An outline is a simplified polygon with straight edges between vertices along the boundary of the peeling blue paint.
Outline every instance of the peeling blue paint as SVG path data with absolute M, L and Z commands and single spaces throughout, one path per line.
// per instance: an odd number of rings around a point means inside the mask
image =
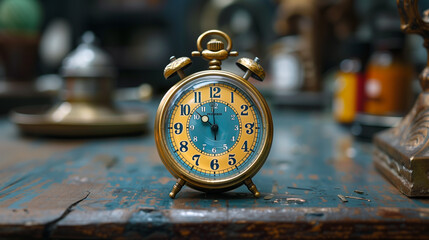
M 93 189 L 82 189 L 82 192 L 95 191 L 77 207 L 75 211 L 85 211 L 89 209 L 103 210 L 153 208 L 158 210 L 177 208 L 201 209 L 298 208 L 339 208 L 363 208 L 394 207 L 408 209 L 429 208 L 429 201 L 420 199 L 411 199 L 399 193 L 389 182 L 376 172 L 372 164 L 371 144 L 354 141 L 345 130 L 334 124 L 327 114 L 318 112 L 278 111 L 272 108 L 275 128 L 273 147 L 267 162 L 253 180 L 262 194 L 261 198 L 255 199 L 244 186 L 222 194 L 206 194 L 184 187 L 173 201 L 167 196 L 174 182 L 170 174 L 158 159 L 152 159 L 157 156 L 152 132 L 142 136 L 89 139 L 71 150 L 60 154 L 53 154 L 44 164 L 40 165 L 40 159 L 23 163 L 19 162 L 0 171 L 0 175 L 11 171 L 16 174 L 0 184 L 0 204 L 14 200 L 7 208 L 14 209 L 26 208 L 32 200 L 48 191 L 54 183 L 63 184 L 65 188 L 70 184 L 80 184 L 73 181 L 73 176 L 87 178 L 87 182 L 99 186 Z M 108 169 L 101 163 L 94 161 L 94 157 L 101 154 L 113 156 L 118 159 L 114 166 Z M 56 139 L 33 140 L 27 143 L 32 146 L 50 146 Z M 351 199 L 346 203 L 337 198 L 338 194 L 368 198 L 370 202 L 361 200 Z M 298 204 L 285 201 L 290 197 L 306 199 L 306 203 Z M 6 121 L 0 120 L 0 129 L 12 127 Z M 265 200 L 264 195 L 273 194 L 271 199 Z M 362 190 L 364 194 L 357 194 L 353 190 Z M 305 188 L 310 190 L 302 190 L 287 187 Z M 3 141 L 7 140 L 4 136 L 0 136 Z M 157 103 L 152 103 L 151 107 L 155 107 Z M 8 154 L 2 153 L 2 159 Z M 19 169 L 31 169 L 24 172 Z M 134 159 L 127 163 L 128 158 Z

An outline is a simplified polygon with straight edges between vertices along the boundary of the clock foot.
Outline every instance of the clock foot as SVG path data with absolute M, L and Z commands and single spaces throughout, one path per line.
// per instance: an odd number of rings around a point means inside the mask
M 180 178 L 179 177 L 176 183 L 173 187 L 170 193 L 169 192 L 169 196 L 173 199 L 174 199 L 176 195 L 181 189 L 184 186 L 185 182 L 185 181 Z
M 251 178 L 249 178 L 245 180 L 244 183 L 246 185 L 250 192 L 252 192 L 257 199 L 260 195 L 260 193 L 257 189 L 256 185 L 252 182 Z

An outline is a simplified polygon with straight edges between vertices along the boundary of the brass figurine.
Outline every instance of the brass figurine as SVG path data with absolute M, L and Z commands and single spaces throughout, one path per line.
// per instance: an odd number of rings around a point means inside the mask
M 429 92 L 429 60 L 428 64 L 419 76 L 421 86 L 423 90 L 410 112 L 404 118 L 397 127 L 385 131 L 375 136 L 374 141 L 375 146 L 374 161 L 376 168 L 403 193 L 410 197 L 414 197 L 429 196 Z M 401 19 L 401 29 L 407 33 L 413 33 L 421 35 L 424 39 L 424 46 L 429 52 L 429 23 L 427 20 L 427 10 L 425 13 L 425 18 L 421 18 L 418 8 L 418 0 L 397 0 L 398 7 Z

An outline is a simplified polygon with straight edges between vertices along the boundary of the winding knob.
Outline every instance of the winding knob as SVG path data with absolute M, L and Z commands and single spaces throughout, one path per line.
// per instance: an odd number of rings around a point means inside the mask
M 207 44 L 207 49 L 213 51 L 218 51 L 224 49 L 224 43 L 222 41 L 215 39 L 211 39 Z
M 232 42 L 230 37 L 225 33 L 221 31 L 217 30 L 209 30 L 200 35 L 197 40 L 197 51 L 192 51 L 192 56 L 197 57 L 201 56 L 203 58 L 209 61 L 209 70 L 221 70 L 222 61 L 226 59 L 230 56 L 238 56 L 238 51 L 231 51 L 232 47 Z M 203 49 L 201 44 L 204 38 L 210 35 L 216 35 L 220 36 L 225 39 L 227 43 L 227 47 L 225 49 L 224 43 L 217 39 L 211 39 L 207 44 L 207 49 Z

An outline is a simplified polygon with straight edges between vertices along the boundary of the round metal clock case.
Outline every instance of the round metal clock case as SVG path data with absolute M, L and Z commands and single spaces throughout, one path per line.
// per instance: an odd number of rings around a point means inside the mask
M 271 145 L 273 132 L 272 125 L 272 118 L 267 103 L 255 87 L 246 80 L 251 76 L 264 78 L 262 67 L 251 59 L 240 59 L 236 64 L 244 69 L 248 69 L 243 78 L 233 73 L 220 70 L 220 61 L 226 58 L 223 54 L 230 54 L 231 43 L 229 37 L 225 34 L 229 45 L 228 51 L 224 50 L 222 42 L 214 39 L 208 42 L 208 49 L 202 51 L 202 55 L 209 53 L 210 69 L 217 69 L 198 72 L 186 77 L 181 69 L 187 66 L 191 61 L 187 58 L 172 59 L 172 63 L 166 68 L 164 74 L 167 78 L 177 73 L 183 79 L 169 90 L 160 103 L 155 120 L 155 138 L 158 151 L 163 162 L 172 175 L 178 179 L 170 195 L 173 199 L 184 184 L 193 188 L 207 192 L 219 192 L 229 190 L 245 184 L 256 197 L 260 195 L 251 179 L 260 169 L 268 156 Z M 212 30 L 211 34 L 220 34 Z M 199 41 L 205 38 L 200 36 Z

